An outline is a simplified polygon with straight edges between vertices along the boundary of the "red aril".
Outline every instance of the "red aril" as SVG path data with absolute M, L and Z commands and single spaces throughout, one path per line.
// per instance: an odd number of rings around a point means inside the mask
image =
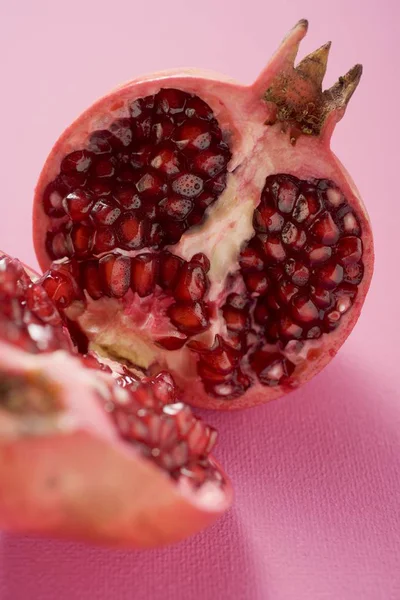
M 294 65 L 298 47 L 308 28 L 304 19 L 293 28 L 270 63 L 251 86 L 245 86 L 198 72 L 169 72 L 133 81 L 103 97 L 78 118 L 57 141 L 41 173 L 34 203 L 34 241 L 41 268 L 48 271 L 42 282 L 66 319 L 86 335 L 89 346 L 152 374 L 167 368 L 182 387 L 185 400 L 196 405 L 226 409 L 246 407 L 275 398 L 303 384 L 323 368 L 337 352 L 357 321 L 373 272 L 372 228 L 353 182 L 330 148 L 331 136 L 361 78 L 361 65 L 356 65 L 329 90 L 322 89 L 330 44 L 326 44 Z M 79 276 L 62 278 L 58 270 L 74 263 Z

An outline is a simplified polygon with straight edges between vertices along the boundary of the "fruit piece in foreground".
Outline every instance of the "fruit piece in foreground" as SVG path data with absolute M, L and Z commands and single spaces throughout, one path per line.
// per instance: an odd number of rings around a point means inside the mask
M 368 217 L 352 180 L 330 149 L 330 138 L 361 78 L 361 65 L 356 65 L 329 90 L 321 90 L 330 46 L 326 44 L 294 66 L 298 47 L 307 30 L 307 21 L 300 21 L 284 40 L 283 44 L 254 84 L 245 86 L 194 72 L 171 72 L 131 82 L 102 98 L 76 120 L 58 140 L 46 162 L 37 187 L 34 206 L 34 240 L 40 266 L 48 270 L 41 281 L 68 321 L 81 329 L 90 348 L 131 363 L 151 374 L 168 368 L 184 391 L 185 400 L 196 405 L 227 409 L 245 407 L 278 397 L 309 380 L 331 360 L 355 325 L 370 284 L 373 267 L 372 235 Z M 60 302 L 53 291 L 62 277 Z
M 216 432 L 192 414 L 191 409 L 180 401 L 179 391 L 170 374 L 164 371 L 151 378 L 116 364 L 99 362 L 94 354 L 82 356 L 75 353 L 55 307 L 40 284 L 31 279 L 21 263 L 0 253 L 0 527 L 12 530 L 68 537 L 122 546 L 152 546 L 178 540 L 200 529 L 215 520 L 230 504 L 230 485 L 210 454 L 216 440 Z M 58 297 L 67 297 L 59 291 Z

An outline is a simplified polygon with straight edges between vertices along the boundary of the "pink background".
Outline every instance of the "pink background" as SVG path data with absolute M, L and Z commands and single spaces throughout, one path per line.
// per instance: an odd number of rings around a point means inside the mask
M 111 552 L 72 544 L 0 535 L 0 600 L 110 600 L 226 600 L 400 600 L 400 372 L 398 347 L 400 274 L 398 249 L 400 214 L 399 47 L 398 42 L 399 4 L 394 0 L 336 0 L 330 4 L 320 0 L 224 0 L 113 1 L 11 2 L 0 2 L 1 109 L 1 193 L 0 246 L 34 266 L 30 226 L 31 199 L 37 175 L 53 142 L 66 125 L 98 96 L 120 82 L 144 72 L 175 66 L 190 65 L 215 69 L 246 82 L 253 80 L 284 34 L 300 17 L 310 18 L 310 32 L 302 47 L 303 54 L 334 38 L 327 84 L 359 60 L 366 66 L 361 85 L 335 135 L 333 145 L 359 186 L 374 224 L 377 259 L 372 288 L 356 330 L 332 364 L 304 389 L 278 402 L 242 414 L 211 414 L 206 417 L 222 431 L 218 452 L 237 489 L 235 507 L 211 529 L 176 547 L 150 552 Z

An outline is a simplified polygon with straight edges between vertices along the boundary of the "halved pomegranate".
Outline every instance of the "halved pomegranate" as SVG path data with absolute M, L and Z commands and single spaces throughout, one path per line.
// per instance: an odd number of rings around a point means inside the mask
M 352 180 L 330 149 L 330 137 L 361 77 L 361 65 L 356 65 L 329 90 L 321 91 L 330 45 L 326 44 L 294 66 L 298 47 L 308 28 L 304 19 L 296 25 L 254 84 L 248 87 L 192 71 L 166 73 L 130 82 L 105 96 L 78 118 L 57 141 L 40 176 L 34 203 L 34 241 L 40 265 L 46 271 L 40 282 L 60 309 L 78 345 L 142 369 L 149 377 L 167 368 L 182 388 L 184 400 L 195 405 L 226 409 L 246 407 L 275 398 L 299 386 L 321 370 L 337 352 L 357 321 L 373 272 L 373 250 L 370 223 Z
M 115 545 L 152 546 L 178 540 L 209 524 L 228 508 L 231 500 L 230 484 L 210 453 L 216 442 L 216 432 L 193 414 L 190 408 L 181 402 L 180 393 L 170 374 L 163 371 L 151 378 L 117 364 L 99 361 L 94 354 L 80 355 L 76 353 L 58 312 L 42 286 L 31 278 L 20 262 L 0 253 L 0 528 L 70 537 Z M 52 289 L 60 304 L 63 297 L 59 286 Z

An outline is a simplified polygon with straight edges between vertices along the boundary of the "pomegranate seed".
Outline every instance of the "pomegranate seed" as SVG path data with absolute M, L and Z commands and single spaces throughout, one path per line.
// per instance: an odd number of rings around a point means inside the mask
M 151 382 L 151 389 L 154 394 L 159 401 L 164 405 L 176 402 L 177 393 L 176 386 L 173 378 L 171 374 L 166 371 L 161 371 Z
M 277 293 L 279 298 L 283 303 L 287 305 L 293 297 L 298 293 L 299 289 L 292 283 L 284 280 L 278 288 Z
M 265 325 L 269 317 L 270 312 L 265 300 L 266 299 L 262 297 L 257 300 L 254 311 L 254 318 L 256 322 L 257 323 L 261 325 Z
M 201 266 L 195 263 L 185 263 L 183 267 L 180 271 L 178 277 L 174 290 L 174 295 L 177 300 L 186 301 L 194 301 L 201 300 L 204 296 L 208 287 L 208 283 L 206 275 Z
M 175 220 L 182 221 L 180 220 L 185 220 L 188 215 L 189 215 L 193 208 L 193 203 L 190 199 L 177 196 L 171 196 L 164 199 L 159 205 L 162 215 L 170 217 Z
M 192 426 L 194 421 L 194 417 L 192 412 L 189 407 L 181 403 L 174 404 L 174 414 L 177 427 L 179 434 L 184 438 L 190 430 Z
M 336 307 L 339 312 L 343 314 L 347 312 L 350 308 L 357 294 L 357 287 L 344 283 L 337 288 L 334 293 L 334 297 L 336 300 Z
M 155 105 L 157 113 L 162 113 L 174 115 L 183 113 L 189 95 L 179 90 L 173 89 L 161 89 L 155 97 Z
M 286 257 L 286 252 L 282 245 L 280 239 L 275 237 L 259 236 L 265 255 L 268 264 L 270 264 L 278 262 L 282 262 Z
M 208 443 L 209 439 L 208 428 L 201 420 L 197 420 L 194 424 L 187 436 L 187 442 L 189 449 L 189 451 L 193 454 L 201 455 L 205 453 Z
M 254 353 L 251 358 L 251 364 L 254 371 L 257 375 L 261 383 L 270 386 L 278 385 L 285 379 L 290 376 L 294 369 L 294 365 L 280 354 L 259 350 Z
M 96 300 L 100 298 L 104 295 L 101 282 L 99 264 L 97 260 L 91 260 L 82 262 L 80 266 L 81 270 L 81 275 L 80 279 L 82 288 L 86 290 L 91 297 Z
M 132 142 L 133 138 L 132 127 L 132 121 L 128 118 L 123 118 L 114 121 L 110 126 L 110 130 L 113 135 L 119 142 L 123 147 L 129 146 Z
M 199 176 L 189 173 L 183 173 L 172 182 L 172 188 L 175 193 L 180 195 L 186 198 L 193 198 L 199 195 L 203 190 L 203 180 Z
M 313 301 L 320 308 L 325 309 L 330 307 L 332 303 L 332 299 L 329 291 L 325 289 L 318 287 L 311 287 L 311 297 Z
M 117 202 L 123 209 L 128 210 L 139 209 L 142 204 L 140 197 L 136 189 L 128 184 L 122 184 L 114 193 L 114 197 Z
M 248 322 L 248 317 L 246 312 L 238 310 L 230 306 L 225 305 L 222 310 L 223 314 L 228 330 L 238 332 L 240 332 L 247 328 Z
M 339 285 L 343 279 L 344 273 L 342 266 L 331 261 L 326 263 L 321 267 L 320 267 L 316 273 L 316 279 L 321 286 L 328 290 L 333 289 Z
M 134 119 L 142 118 L 143 114 L 147 114 L 147 110 L 148 108 L 152 108 L 154 105 L 154 100 L 152 106 L 146 106 L 146 99 L 144 98 L 140 98 L 131 102 L 129 106 L 130 114 Z
M 150 163 L 152 167 L 161 171 L 167 175 L 177 175 L 181 170 L 182 166 L 177 153 L 172 145 L 165 144 L 157 146 L 156 150 L 152 156 Z
M 141 169 L 149 165 L 151 155 L 153 151 L 153 147 L 149 145 L 142 145 L 132 151 L 130 157 L 130 165 L 135 169 Z M 160 168 L 154 165 L 152 165 L 156 168 Z M 158 148 L 157 151 L 158 154 Z
M 184 263 L 183 259 L 168 252 L 163 252 L 160 257 L 160 267 L 159 282 L 161 287 L 165 289 L 165 288 L 172 289 L 176 283 L 178 278 L 179 273 Z
M 154 199 L 161 198 L 167 191 L 167 186 L 165 182 L 159 174 L 155 171 L 148 170 L 143 173 L 140 178 L 136 183 L 136 187 L 141 196 L 145 199 L 150 198 Z
M 306 285 L 309 279 L 310 274 L 308 268 L 298 260 L 291 258 L 286 262 L 285 267 L 285 272 L 290 278 L 293 283 L 298 286 L 302 286 Z
M 291 213 L 292 209 L 293 209 L 296 198 L 298 192 L 298 188 L 296 184 L 290 180 L 283 181 L 279 186 L 277 193 L 277 201 L 278 209 L 283 213 Z
M 241 268 L 244 269 L 260 270 L 260 271 L 264 269 L 264 262 L 258 250 L 253 247 L 249 245 L 242 251 L 239 257 L 239 263 Z
M 179 148 L 189 150 L 199 150 L 204 151 L 210 146 L 212 139 L 209 124 L 203 120 L 197 119 L 188 119 L 185 123 L 178 127 L 174 134 L 173 138 Z
M 319 315 L 318 309 L 312 301 L 306 296 L 298 295 L 292 299 L 292 313 L 295 318 L 303 323 L 309 323 L 314 321 L 318 319 Z
M 72 278 L 66 272 L 62 273 L 60 271 L 50 270 L 39 280 L 39 282 L 45 290 L 47 294 L 59 309 L 65 309 L 75 300 L 79 299 L 79 294 L 77 291 Z
M 232 376 L 232 372 L 226 373 L 220 371 L 216 371 L 211 367 L 205 363 L 201 359 L 197 365 L 197 373 L 205 383 L 210 383 L 215 384 L 222 383 L 226 382 L 230 380 Z
M 93 153 L 86 150 L 79 150 L 71 153 L 64 157 L 62 161 L 61 160 L 60 170 L 65 173 L 86 173 L 90 168 L 92 163 L 93 157 Z
M 46 246 L 50 256 L 53 260 L 71 256 L 73 252 L 73 248 L 69 234 L 61 230 L 57 232 L 48 232 L 46 236 Z
M 105 180 L 97 179 L 91 179 L 88 183 L 88 188 L 89 190 L 95 198 L 109 196 L 112 191 L 112 187 L 111 182 Z
M 61 217 L 65 215 L 64 209 L 62 205 L 62 201 L 64 197 L 67 193 L 67 187 L 59 180 L 57 179 L 52 182 L 48 184 L 44 192 L 43 197 L 43 207 L 44 211 L 48 216 L 56 218 Z
M 163 243 L 164 237 L 164 231 L 160 223 L 154 223 L 154 221 L 151 225 L 150 231 L 148 237 L 148 242 L 149 246 L 157 248 Z
M 155 340 L 156 344 L 168 350 L 172 351 L 177 350 L 183 347 L 186 343 L 188 338 L 186 337 L 179 337 L 169 336 L 171 337 L 166 337 Z
M 172 323 L 176 326 L 179 331 L 188 335 L 194 335 L 206 330 L 209 326 L 209 322 L 206 308 L 203 303 L 199 302 L 187 303 L 183 303 L 179 302 L 169 307 L 168 314 Z
M 361 240 L 357 237 L 353 236 L 347 236 L 340 239 L 337 245 L 336 252 L 340 262 L 344 265 L 353 263 L 357 263 L 361 259 L 362 253 L 362 244 Z
M 59 315 L 45 290 L 40 285 L 31 284 L 26 289 L 26 304 L 30 311 L 38 318 L 45 323 L 53 326 L 57 326 L 61 324 L 61 319 Z
M 117 141 L 110 131 L 106 130 L 99 130 L 92 133 L 89 138 L 88 147 L 93 153 L 98 154 L 107 154 L 111 153 L 116 144 Z
M 213 118 L 213 114 L 209 106 L 202 100 L 199 97 L 195 96 L 187 100 L 186 108 L 185 112 L 187 116 L 192 117 L 196 117 L 207 120 L 211 120 Z
M 332 256 L 332 247 L 326 246 L 319 244 L 315 244 L 307 247 L 306 251 L 309 257 L 310 265 L 315 266 L 323 263 L 327 260 Z
M 214 177 L 224 169 L 225 169 L 230 159 L 230 155 L 226 151 L 216 148 L 207 150 L 206 150 L 198 154 L 193 161 L 193 166 L 195 170 L 208 178 Z
M 77 222 L 82 221 L 86 219 L 93 205 L 93 198 L 91 194 L 82 189 L 78 189 L 70 193 L 63 199 L 62 204 L 64 210 L 68 215 L 72 221 Z
M 99 179 L 106 179 L 114 177 L 115 172 L 115 166 L 116 162 L 114 158 L 110 157 L 111 158 L 104 158 L 100 160 L 95 164 L 94 168 L 94 172 L 95 176 Z
M 268 279 L 264 273 L 259 271 L 249 271 L 244 273 L 244 279 L 247 289 L 251 295 L 258 295 L 263 294 L 267 291 L 268 287 Z
M 144 221 L 140 221 L 134 213 L 126 212 L 120 219 L 118 223 L 117 234 L 122 248 L 129 250 L 130 249 L 138 249 L 144 246 L 146 242 L 146 224 Z
M 358 222 L 354 214 L 350 212 L 343 217 L 343 227 L 346 234 L 360 235 L 360 227 Z
M 254 212 L 253 223 L 255 230 L 259 232 L 270 232 L 268 233 L 278 232 L 282 230 L 285 222 L 283 216 L 278 213 L 275 208 L 261 206 Z
M 80 257 L 84 257 L 88 255 L 91 251 L 93 246 L 93 230 L 91 227 L 81 224 L 77 224 L 72 227 L 70 235 L 73 248 L 76 255 Z
M 95 224 L 103 225 L 112 226 L 119 217 L 121 213 L 121 209 L 113 204 L 110 200 L 101 199 L 94 205 L 91 213 L 91 217 Z
M 156 284 L 158 261 L 157 257 L 153 254 L 141 254 L 132 259 L 132 268 L 131 272 L 132 278 L 132 289 L 141 297 L 147 296 L 153 292 Z
M 364 268 L 362 264 L 357 263 L 355 264 L 346 264 L 344 267 L 344 272 L 343 281 L 350 284 L 357 285 L 362 281 L 363 276 L 364 272 Z
M 328 245 L 330 246 L 336 244 L 339 238 L 340 232 L 331 215 L 327 211 L 319 217 L 313 223 L 310 228 L 310 232 L 316 240 L 318 242 L 324 245 Z
M 214 346 L 207 352 L 203 352 L 201 356 L 202 362 L 206 364 L 212 369 L 221 373 L 229 373 L 234 369 L 237 363 L 238 357 L 237 353 L 232 348 L 227 346 L 218 335 Z
M 86 174 L 82 173 L 76 173 L 60 173 L 59 178 L 60 182 L 64 185 L 68 194 L 68 192 L 84 186 L 86 182 Z
M 345 199 L 342 193 L 338 188 L 334 187 L 331 187 L 326 190 L 325 195 L 326 198 L 328 202 L 332 207 L 336 208 L 343 204 L 345 201 Z
M 210 262 L 207 256 L 203 253 L 197 253 L 191 257 L 191 263 L 196 263 L 200 265 L 205 273 L 208 273 L 210 269 Z
M 128 256 L 113 254 L 109 254 L 99 259 L 99 273 L 104 293 L 109 296 L 119 298 L 123 297 L 127 292 L 130 286 L 131 270 L 131 260 Z
M 152 128 L 152 137 L 154 142 L 159 143 L 166 140 L 170 139 L 175 129 L 174 123 L 171 118 L 165 117 L 161 117 L 153 123 Z
M 129 166 L 122 164 L 118 170 L 117 175 L 117 181 L 118 181 L 120 185 L 126 185 L 135 183 L 137 179 L 137 174 L 134 169 Z
M 317 326 L 314 326 L 307 331 L 306 335 L 307 339 L 318 339 L 321 337 L 322 333 L 321 328 Z
M 303 335 L 303 329 L 288 316 L 284 316 L 279 323 L 279 327 L 280 335 L 283 339 L 287 340 L 291 340 L 300 339 Z
M 108 227 L 99 227 L 95 233 L 94 244 L 93 248 L 96 254 L 100 254 L 115 249 L 117 245 L 117 241 L 116 236 L 113 230 Z

